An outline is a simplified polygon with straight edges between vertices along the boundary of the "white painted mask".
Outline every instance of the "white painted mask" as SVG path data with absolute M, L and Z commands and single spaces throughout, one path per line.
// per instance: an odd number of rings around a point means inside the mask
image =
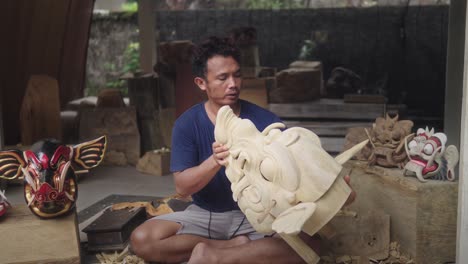
M 459 159 L 458 149 L 453 145 L 446 147 L 447 137 L 444 133 L 434 133 L 434 129 L 429 130 L 426 126 L 425 130 L 421 128 L 418 129 L 415 137 L 408 142 L 408 139 L 405 139 L 405 147 L 409 160 L 404 169 L 404 175 L 414 173 L 420 181 L 425 182 L 427 178 L 454 181 L 455 177 L 454 169 Z

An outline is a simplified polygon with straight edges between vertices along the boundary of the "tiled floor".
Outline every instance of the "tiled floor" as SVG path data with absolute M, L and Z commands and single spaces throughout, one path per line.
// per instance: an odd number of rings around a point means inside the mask
M 133 167 L 129 167 L 99 166 L 86 175 L 80 177 L 78 181 L 78 190 L 77 211 L 79 212 L 100 200 L 112 194 L 143 196 L 150 196 L 165 197 L 175 194 L 175 190 L 172 175 L 160 176 L 156 176 L 140 173 Z M 25 203 L 23 195 L 23 188 L 20 184 L 7 186 L 6 195 L 11 204 L 20 204 Z

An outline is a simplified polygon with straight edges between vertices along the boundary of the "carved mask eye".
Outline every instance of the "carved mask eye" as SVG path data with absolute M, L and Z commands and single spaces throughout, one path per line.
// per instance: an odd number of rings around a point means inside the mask
M 273 160 L 271 158 L 267 157 L 261 162 L 260 167 L 260 172 L 263 178 L 268 181 L 273 182 L 275 174 L 277 173 L 278 169 L 277 164 L 275 164 Z
M 425 145 L 423 149 L 424 154 L 428 155 L 432 155 L 434 151 L 434 148 L 432 144 L 428 143 L 426 144 Z
M 412 149 L 417 147 L 417 142 L 415 140 L 411 140 L 408 144 L 408 146 L 411 150 Z

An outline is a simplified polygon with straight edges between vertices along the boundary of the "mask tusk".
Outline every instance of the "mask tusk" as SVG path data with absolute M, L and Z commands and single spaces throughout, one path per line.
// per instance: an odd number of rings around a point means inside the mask
M 416 170 L 416 175 L 418 179 L 422 182 L 427 182 L 426 178 L 425 180 L 424 177 L 422 175 L 422 169 L 417 171 Z
M 70 162 L 69 160 L 64 166 L 62 170 L 62 172 L 60 176 L 60 182 L 58 190 L 60 192 L 64 191 L 63 190 L 64 183 L 66 176 L 67 173 L 71 163 Z
M 69 193 L 65 192 L 65 194 L 70 201 L 74 201 L 74 199 Z
M 406 146 L 407 140 L 408 138 L 413 136 L 415 134 L 413 133 L 411 134 L 406 136 L 404 141 L 402 141 L 399 145 L 396 150 L 396 153 L 399 153 L 401 150 L 403 146 L 404 143 Z
M 33 203 L 35 199 L 35 195 L 32 195 L 31 199 L 28 204 L 28 207 Z
M 404 138 L 405 145 L 404 143 L 406 153 L 408 158 L 411 160 L 412 160 L 408 147 L 408 141 L 407 143 L 408 136 Z
M 37 187 L 35 182 L 34 180 L 26 169 L 22 167 L 21 169 L 23 172 L 24 177 L 26 181 L 31 187 L 34 191 L 37 191 Z
M 370 140 L 365 140 L 358 144 L 357 144 L 336 157 L 335 156 L 335 161 L 336 161 L 341 165 L 343 164 L 351 158 L 365 146 L 369 141 Z

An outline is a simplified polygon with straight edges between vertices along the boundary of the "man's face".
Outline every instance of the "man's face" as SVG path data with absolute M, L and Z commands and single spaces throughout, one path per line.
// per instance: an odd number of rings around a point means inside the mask
M 196 78 L 196 82 L 199 87 L 206 92 L 209 100 L 219 105 L 232 105 L 236 103 L 240 95 L 241 79 L 241 74 L 239 64 L 231 57 L 225 57 L 217 55 L 207 60 L 207 70 L 205 78 Z

